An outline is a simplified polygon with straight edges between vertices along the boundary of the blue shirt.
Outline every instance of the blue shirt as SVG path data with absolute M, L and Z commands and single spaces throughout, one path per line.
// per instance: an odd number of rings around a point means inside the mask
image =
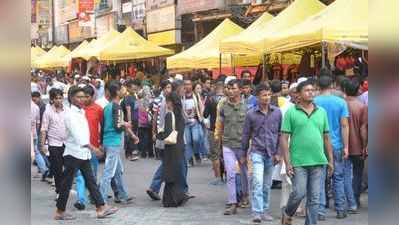
M 113 109 L 113 107 L 118 106 L 117 104 L 113 104 L 112 101 L 105 106 L 104 111 L 103 133 L 103 145 L 106 146 L 120 146 L 121 144 L 122 136 L 122 132 L 119 130 L 115 129 L 114 122 L 114 117 L 113 113 L 114 110 L 118 110 L 118 117 L 119 115 L 118 121 L 122 121 L 122 112 L 120 108 L 120 107 L 117 109 Z
M 329 128 L 330 128 L 330 134 L 332 146 L 334 151 L 341 151 L 344 147 L 343 145 L 341 129 L 341 118 L 349 118 L 349 112 L 347 104 L 344 99 L 333 95 L 322 95 L 315 97 L 314 102 L 319 106 L 323 108 L 327 112 Z
M 282 116 L 281 112 L 279 108 L 272 105 L 270 105 L 269 109 L 267 114 L 266 114 L 260 110 L 259 105 L 249 111 L 246 115 L 245 122 L 243 130 L 242 139 L 242 150 L 247 151 L 249 147 L 249 141 L 252 140 L 251 145 L 251 151 L 256 152 L 265 156 L 270 157 L 278 154 L 278 150 L 280 131 L 282 120 Z

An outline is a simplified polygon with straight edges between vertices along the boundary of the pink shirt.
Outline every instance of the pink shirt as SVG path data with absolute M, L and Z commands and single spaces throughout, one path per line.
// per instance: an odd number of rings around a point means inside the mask
M 48 105 L 43 115 L 41 131 L 43 131 L 47 132 L 48 142 L 49 146 L 55 146 L 59 147 L 63 146 L 64 143 L 66 138 L 66 128 L 64 120 L 65 116 L 65 110 L 63 109 L 57 112 L 55 107 Z

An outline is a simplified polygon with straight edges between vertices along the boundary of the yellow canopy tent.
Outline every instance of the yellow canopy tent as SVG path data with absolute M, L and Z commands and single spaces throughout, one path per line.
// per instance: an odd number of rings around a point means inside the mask
M 238 34 L 227 38 L 221 41 L 220 50 L 223 53 L 227 53 L 244 54 L 248 53 L 252 54 L 253 52 L 252 51 L 248 52 L 246 47 L 247 47 L 246 43 L 254 38 L 254 34 L 255 35 L 259 34 L 260 29 L 263 27 L 273 19 L 273 16 L 266 12 L 255 21 L 246 29 Z M 260 56 L 255 56 L 258 57 Z
M 37 46 L 33 47 L 31 47 L 31 64 L 32 66 L 36 63 L 34 62 L 43 55 L 47 53 L 46 51 L 45 51 L 41 48 Z
M 46 54 L 45 56 L 41 58 L 36 62 L 39 68 L 52 68 L 65 67 L 65 65 L 61 59 L 71 52 L 70 51 L 62 45 L 53 50 L 52 52 L 50 49 L 49 53 L 51 54 Z
M 35 60 L 33 64 L 33 67 L 40 68 L 40 66 L 42 66 L 46 61 L 52 57 L 57 50 L 58 48 L 58 46 L 53 46 L 50 50 Z
M 237 52 L 240 51 L 247 54 L 263 54 L 265 48 L 264 43 L 267 38 L 272 35 L 290 28 L 300 23 L 307 18 L 319 12 L 325 8 L 325 5 L 318 0 L 297 0 L 290 4 L 286 9 L 281 12 L 269 22 L 262 27 L 252 32 L 252 35 L 248 34 L 248 38 L 242 40 L 238 46 Z
M 113 40 L 105 47 L 99 51 L 98 59 L 101 61 L 113 61 L 128 60 L 148 58 L 174 54 L 174 51 L 172 50 L 160 47 L 148 41 L 135 32 L 131 27 L 128 27 L 121 35 Z
M 80 44 L 70 53 L 64 57 L 68 62 L 73 58 L 77 58 L 75 57 L 80 54 L 89 44 L 95 41 L 95 39 L 90 42 L 86 40 L 85 40 Z
M 107 33 L 97 39 L 94 43 L 90 42 L 90 44 L 74 55 L 74 58 L 82 58 L 86 60 L 88 60 L 93 57 L 98 59 L 100 51 L 105 48 L 108 44 L 121 35 L 120 33 L 113 29 Z
M 265 40 L 265 50 L 268 52 L 278 52 L 287 51 L 299 48 L 318 44 L 324 41 L 344 44 L 361 49 L 367 49 L 368 43 L 368 2 L 363 0 L 337 0 L 326 8 L 326 9 L 304 21 L 300 24 L 279 34 L 274 35 Z
M 230 67 L 234 65 L 255 65 L 259 63 L 258 58 L 254 61 L 252 57 L 240 56 L 234 57 L 233 64 L 231 54 L 221 54 L 219 50 L 221 41 L 226 38 L 238 34 L 244 29 L 234 23 L 229 19 L 225 19 L 222 23 L 217 26 L 214 30 L 198 43 L 186 50 L 180 53 L 173 56 L 167 58 L 167 69 L 186 68 L 207 68 L 209 69 L 214 68 L 218 68 L 220 64 L 220 55 L 221 57 L 221 67 Z

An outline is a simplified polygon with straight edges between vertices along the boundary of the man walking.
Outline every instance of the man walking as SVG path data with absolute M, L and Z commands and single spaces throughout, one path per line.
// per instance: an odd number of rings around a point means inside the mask
M 63 179 L 59 196 L 57 200 L 57 208 L 54 219 L 57 220 L 73 220 L 75 217 L 65 212 L 70 190 L 77 170 L 81 170 L 82 174 L 84 178 L 90 193 L 94 200 L 96 206 L 97 218 L 104 218 L 116 212 L 118 208 L 111 208 L 106 206 L 94 178 L 93 172 L 90 165 L 91 151 L 101 154 L 98 149 L 90 144 L 90 137 L 88 124 L 84 114 L 83 105 L 84 93 L 82 89 L 76 86 L 72 86 L 69 90 L 68 102 L 72 105 L 65 116 L 65 124 L 67 132 L 67 137 L 65 142 L 64 163 L 65 169 L 63 173 Z
M 300 100 L 298 104 L 290 108 L 285 115 L 282 123 L 280 143 L 286 167 L 287 174 L 291 179 L 293 183 L 293 191 L 290 196 L 286 205 L 282 210 L 282 225 L 292 225 L 292 219 L 302 200 L 307 196 L 306 212 L 307 211 L 305 225 L 316 225 L 319 205 L 321 176 L 324 165 L 328 164 L 329 175 L 333 170 L 333 160 L 330 142 L 327 114 L 323 108 L 316 106 L 313 102 L 314 91 L 315 91 L 313 84 L 309 81 L 303 81 L 297 87 Z M 290 138 L 290 146 L 287 145 Z
M 238 164 L 240 168 L 243 199 L 241 203 L 242 207 L 248 207 L 249 203 L 248 198 L 248 186 L 246 156 L 245 152 L 242 148 L 241 140 L 242 138 L 242 129 L 244 125 L 246 110 L 247 112 L 247 106 L 241 97 L 241 84 L 240 80 L 234 79 L 227 82 L 228 94 L 228 100 L 222 104 L 216 120 L 215 141 L 222 142 L 223 150 L 224 164 L 227 174 L 228 205 L 224 213 L 226 215 L 237 214 L 237 203 L 236 176 L 236 165 Z
M 337 218 L 340 219 L 347 217 L 347 209 L 351 213 L 355 213 L 357 210 L 357 206 L 353 195 L 347 197 L 345 189 L 345 180 L 350 180 L 352 175 L 351 163 L 348 159 L 349 153 L 348 149 L 349 135 L 349 128 L 348 121 L 349 113 L 347 104 L 343 98 L 332 95 L 333 85 L 333 79 L 329 76 L 324 75 L 319 78 L 320 95 L 316 97 L 314 101 L 316 105 L 323 108 L 327 113 L 330 132 L 329 132 L 333 149 L 334 163 L 334 167 L 333 182 L 335 194 L 335 208 L 337 212 Z M 325 191 L 326 171 L 323 169 L 321 184 L 320 208 L 319 213 L 319 220 L 325 220 L 326 208 L 326 196 Z M 354 193 L 351 189 L 350 193 Z M 347 176 L 345 179 L 345 173 Z
M 256 89 L 256 93 L 258 105 L 247 113 L 244 126 L 242 140 L 242 148 L 246 153 L 250 147 L 250 156 L 252 163 L 252 203 L 253 223 L 259 224 L 263 221 L 272 221 L 273 219 L 269 213 L 273 170 L 275 165 L 280 162 L 279 150 L 279 136 L 282 118 L 281 112 L 279 108 L 270 104 L 272 93 L 270 87 L 264 84 L 260 84 Z M 252 140 L 251 147 L 249 144 Z

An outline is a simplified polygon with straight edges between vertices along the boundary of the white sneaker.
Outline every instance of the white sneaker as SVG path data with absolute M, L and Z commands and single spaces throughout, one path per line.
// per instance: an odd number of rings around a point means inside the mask
M 265 213 L 261 215 L 261 219 L 264 221 L 273 221 L 273 217 L 268 213 Z

